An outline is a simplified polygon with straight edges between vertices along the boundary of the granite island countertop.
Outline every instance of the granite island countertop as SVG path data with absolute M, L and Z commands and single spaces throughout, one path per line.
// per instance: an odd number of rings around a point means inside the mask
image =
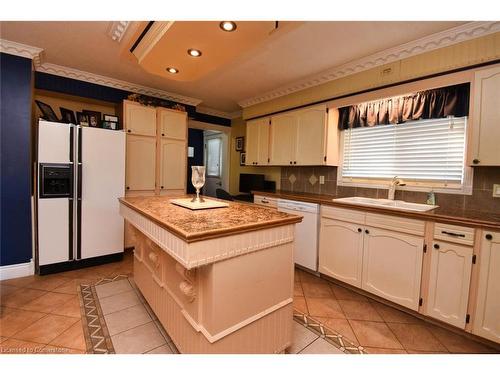
M 229 207 L 200 210 L 192 210 L 169 203 L 171 199 L 192 197 L 188 195 L 182 196 L 139 196 L 118 198 L 120 202 L 131 209 L 146 217 L 183 240 L 187 242 L 193 242 L 245 232 L 298 223 L 302 221 L 302 216 L 288 214 L 249 203 L 228 201 Z M 216 198 L 207 198 L 214 200 Z
M 346 196 L 340 196 L 320 194 L 282 191 L 278 190 L 274 192 L 264 191 L 252 191 L 253 194 L 286 199 L 327 205 L 360 210 L 371 212 L 389 214 L 399 216 L 440 222 L 458 225 L 464 225 L 480 227 L 496 230 L 500 230 L 500 213 L 493 213 L 455 208 L 441 207 L 425 212 L 418 212 L 404 211 L 381 207 L 371 207 L 342 202 L 334 202 L 333 199 L 338 198 L 343 198 Z

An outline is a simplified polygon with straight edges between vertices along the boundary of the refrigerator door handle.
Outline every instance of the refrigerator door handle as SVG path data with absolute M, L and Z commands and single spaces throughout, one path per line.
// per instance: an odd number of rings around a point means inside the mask
M 76 170 L 77 191 L 76 194 L 76 255 L 75 259 L 80 261 L 81 257 L 81 244 L 82 240 L 81 236 L 82 222 L 82 130 L 81 126 L 76 126 L 77 134 L 77 140 L 76 144 L 77 148 L 77 162 L 75 166 Z

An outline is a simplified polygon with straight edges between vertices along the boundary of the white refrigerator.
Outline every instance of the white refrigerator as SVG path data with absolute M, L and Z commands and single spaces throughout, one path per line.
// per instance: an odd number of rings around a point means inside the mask
M 124 196 L 125 174 L 125 132 L 98 128 L 84 127 L 71 124 L 54 123 L 40 120 L 38 126 L 38 140 L 36 169 L 37 179 L 37 220 L 36 263 L 40 274 L 49 273 L 102 263 L 120 258 L 124 249 L 124 222 L 120 215 L 118 198 Z

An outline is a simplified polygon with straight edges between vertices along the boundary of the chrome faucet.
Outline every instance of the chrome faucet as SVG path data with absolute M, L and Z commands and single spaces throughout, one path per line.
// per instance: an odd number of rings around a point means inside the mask
M 406 184 L 404 181 L 396 176 L 394 176 L 389 186 L 388 193 L 388 199 L 390 200 L 394 200 L 395 192 L 397 186 L 405 186 Z

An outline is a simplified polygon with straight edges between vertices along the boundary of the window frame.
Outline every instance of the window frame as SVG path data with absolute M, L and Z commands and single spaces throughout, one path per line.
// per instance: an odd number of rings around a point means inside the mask
M 467 195 L 472 195 L 473 183 L 473 168 L 467 164 L 467 156 L 469 151 L 471 134 L 470 129 L 470 115 L 466 117 L 465 138 L 465 142 L 463 160 L 463 181 L 460 185 L 456 183 L 449 184 L 448 186 L 443 182 L 420 181 L 408 179 L 405 179 L 406 186 L 398 186 L 398 190 L 426 192 L 431 192 Z M 344 143 L 346 130 L 340 131 L 339 149 L 340 153 L 339 164 L 337 168 L 337 186 L 368 188 L 388 189 L 392 178 L 355 178 L 343 177 L 342 173 L 343 169 L 344 155 Z

